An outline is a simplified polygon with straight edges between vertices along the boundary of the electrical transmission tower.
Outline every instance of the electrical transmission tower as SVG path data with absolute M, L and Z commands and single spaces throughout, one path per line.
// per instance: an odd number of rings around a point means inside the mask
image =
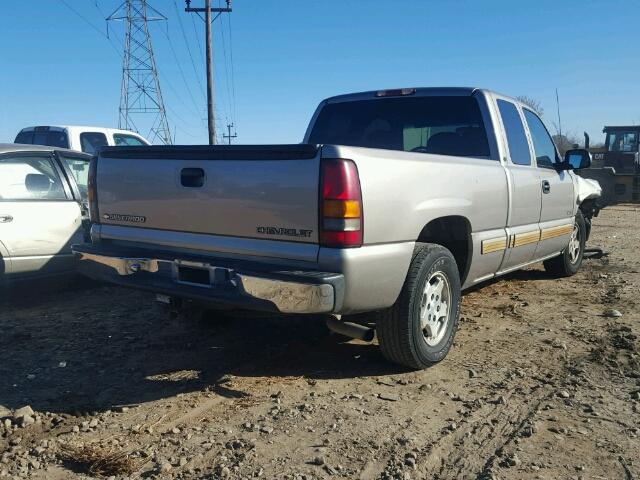
M 126 21 L 120 104 L 119 109 L 119 128 L 138 131 L 134 118 L 140 120 L 144 117 L 151 120 L 149 139 L 153 142 L 159 140 L 164 144 L 172 144 L 171 136 L 167 120 L 148 24 L 153 21 L 167 20 L 165 16 L 149 5 L 146 0 L 125 0 L 106 20 L 115 20 Z

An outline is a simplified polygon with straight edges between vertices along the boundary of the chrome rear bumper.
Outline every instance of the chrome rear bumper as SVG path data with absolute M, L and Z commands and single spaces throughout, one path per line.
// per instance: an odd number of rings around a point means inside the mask
M 334 311 L 343 281 L 342 275 L 318 272 L 246 271 L 225 265 L 220 265 L 214 260 L 191 260 L 112 255 L 93 252 L 94 246 L 86 244 L 72 246 L 73 251 L 80 258 L 79 267 L 80 272 L 90 277 L 134 288 L 142 289 L 174 296 L 219 303 L 230 303 L 241 308 L 276 311 L 284 313 L 328 313 Z

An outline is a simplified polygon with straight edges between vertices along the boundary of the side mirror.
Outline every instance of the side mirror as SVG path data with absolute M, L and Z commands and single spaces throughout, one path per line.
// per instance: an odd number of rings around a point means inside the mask
M 591 155 L 589 151 L 585 149 L 570 149 L 565 154 L 563 165 L 564 169 L 569 170 L 576 170 L 589 168 L 591 164 Z

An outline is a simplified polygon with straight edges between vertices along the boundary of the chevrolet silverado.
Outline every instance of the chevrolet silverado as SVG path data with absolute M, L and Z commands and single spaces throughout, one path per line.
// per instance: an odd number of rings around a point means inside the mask
M 301 144 L 253 146 L 104 147 L 92 161 L 88 178 L 92 242 L 73 247 L 81 259 L 81 270 L 91 276 L 125 286 L 152 291 L 175 308 L 199 306 L 329 315 L 329 327 L 354 337 L 372 339 L 374 331 L 384 357 L 411 368 L 423 368 L 443 359 L 451 347 L 458 322 L 461 290 L 542 260 L 548 273 L 563 277 L 576 273 L 581 264 L 599 186 L 575 175 L 573 170 L 590 166 L 590 154 L 585 150 L 570 150 L 562 159 L 538 114 L 516 100 L 487 90 L 471 88 L 408 88 L 341 95 L 320 102 Z M 354 321 L 352 315 L 367 312 L 367 324 Z

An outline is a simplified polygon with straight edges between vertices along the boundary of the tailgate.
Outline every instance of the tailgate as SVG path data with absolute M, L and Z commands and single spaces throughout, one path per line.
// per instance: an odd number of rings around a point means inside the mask
M 318 244 L 318 202 L 320 149 L 314 145 L 279 145 L 274 146 L 158 147 L 127 147 L 105 148 L 100 153 L 97 165 L 97 191 L 100 222 L 104 225 L 114 225 L 174 232 Z

